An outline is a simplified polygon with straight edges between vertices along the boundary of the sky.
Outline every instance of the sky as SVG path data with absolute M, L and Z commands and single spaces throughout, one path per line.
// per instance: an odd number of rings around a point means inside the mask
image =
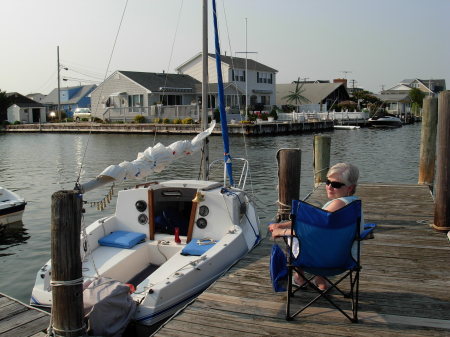
M 253 52 L 247 56 L 277 70 L 277 83 L 290 83 L 298 78 L 312 80 L 331 80 L 335 78 L 346 78 L 357 86 L 376 93 L 394 86 L 403 79 L 445 79 L 448 88 L 450 84 L 450 0 L 443 0 L 217 0 L 217 5 L 222 54 L 245 57 L 244 51 Z M 57 45 L 59 49 L 61 72 L 61 87 L 97 83 L 116 70 L 155 72 L 175 72 L 175 68 L 200 52 L 202 48 L 202 0 L 195 0 L 0 0 L 2 15 L 0 22 L 1 41 L 0 58 L 0 91 L 47 94 L 57 87 Z M 209 22 L 209 52 L 215 52 L 211 16 Z

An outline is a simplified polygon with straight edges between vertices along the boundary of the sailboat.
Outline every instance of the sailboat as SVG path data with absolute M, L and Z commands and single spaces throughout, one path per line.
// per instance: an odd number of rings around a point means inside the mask
M 216 47 L 222 134 L 224 139 L 223 182 L 207 180 L 210 165 L 203 162 L 202 180 L 174 180 L 144 183 L 119 192 L 114 215 L 102 218 L 89 225 L 81 235 L 81 253 L 84 257 L 82 266 L 84 287 L 102 278 L 112 279 L 129 285 L 134 291 L 130 296 L 138 304 L 132 319 L 140 324 L 151 326 L 169 317 L 196 297 L 254 247 L 259 241 L 259 221 L 254 204 L 249 194 L 244 190 L 249 169 L 248 162 L 244 159 L 230 158 L 220 63 L 220 48 L 217 41 L 217 22 L 215 17 Z M 96 179 L 76 187 L 83 193 L 110 182 L 145 177 L 162 170 L 173 160 L 186 156 L 202 148 L 207 153 L 207 138 L 215 127 L 214 122 L 207 128 L 206 102 L 207 74 L 204 65 L 203 88 L 203 122 L 204 130 L 190 141 L 179 141 L 167 146 L 158 144 L 139 154 L 136 160 L 109 166 Z M 48 261 L 37 273 L 35 284 L 32 291 L 31 302 L 33 306 L 50 308 L 52 304 L 51 261 Z M 232 164 L 235 159 L 245 162 L 237 183 L 233 179 Z M 207 64 L 207 38 L 203 37 L 203 65 Z M 206 23 L 207 0 L 203 0 L 203 22 Z

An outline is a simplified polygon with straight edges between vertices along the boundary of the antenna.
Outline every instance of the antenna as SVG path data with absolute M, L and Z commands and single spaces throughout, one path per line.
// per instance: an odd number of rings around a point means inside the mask
M 252 53 L 256 54 L 258 52 L 251 52 L 247 51 L 247 18 L 245 18 L 245 44 L 246 48 L 245 52 L 234 52 L 237 54 L 245 53 L 245 77 L 246 97 L 246 104 L 245 109 L 246 113 L 245 115 L 247 121 L 248 117 L 248 71 L 248 61 L 247 63 L 248 58 L 248 54 Z M 234 82 L 234 77 L 233 80 Z
M 352 71 L 344 70 L 343 70 L 340 72 L 344 74 L 344 75 L 345 80 L 348 73 L 352 73 Z

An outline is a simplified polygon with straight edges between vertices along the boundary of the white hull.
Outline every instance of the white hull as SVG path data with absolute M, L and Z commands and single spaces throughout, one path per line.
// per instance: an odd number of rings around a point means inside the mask
M 19 196 L 15 193 L 1 187 L 0 188 L 0 225 L 6 225 L 11 223 L 18 222 L 22 220 L 22 216 L 25 208 L 26 203 L 24 199 Z
M 381 117 L 373 117 L 368 119 L 368 122 L 371 127 L 390 128 L 395 128 L 400 127 L 402 126 L 402 122 L 399 118 L 392 116 L 385 116 Z
M 82 236 L 82 243 L 86 238 L 91 254 L 85 253 L 82 247 L 82 256 L 86 255 L 83 261 L 83 275 L 86 285 L 97 276 L 107 277 L 126 283 L 133 283 L 136 287 L 136 292 L 131 295 L 139 304 L 133 319 L 140 324 L 153 325 L 173 314 L 193 299 L 226 271 L 238 260 L 255 246 L 259 237 L 259 222 L 252 203 L 244 191 L 236 189 L 223 189 L 220 183 L 202 181 L 169 181 L 158 184 L 153 184 L 119 192 L 115 215 L 95 222 L 86 228 L 87 238 Z M 31 305 L 43 307 L 51 307 L 51 260 L 37 272 L 35 285 L 32 292 Z M 98 240 L 111 232 L 120 230 L 145 233 L 146 240 L 129 249 L 100 246 Z M 208 238 L 218 242 L 200 256 L 181 255 L 181 250 L 185 247 L 188 236 L 195 240 Z M 161 228 L 158 223 L 162 210 L 168 213 L 170 209 L 177 209 L 176 216 L 181 216 L 176 223 L 180 229 L 181 244 L 174 242 L 173 228 Z M 144 201 L 148 207 L 143 211 L 138 211 L 136 205 L 137 201 Z M 193 201 L 198 191 L 201 197 Z

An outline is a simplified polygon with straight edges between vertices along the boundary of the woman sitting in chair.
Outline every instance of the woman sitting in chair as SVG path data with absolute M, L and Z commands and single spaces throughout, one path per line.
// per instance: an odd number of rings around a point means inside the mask
M 356 190 L 357 183 L 359 176 L 359 171 L 357 167 L 348 163 L 338 163 L 331 167 L 327 173 L 326 190 L 329 201 L 323 205 L 322 209 L 332 212 L 336 211 L 340 209 L 358 198 L 354 194 Z M 291 227 L 291 220 L 279 223 L 274 223 L 269 225 L 269 229 L 272 233 L 272 238 L 288 235 Z M 315 276 L 315 282 L 318 288 L 322 290 L 326 290 L 328 286 L 327 282 L 320 276 Z M 295 283 L 300 286 L 304 285 L 306 281 L 303 276 L 295 273 L 294 278 Z M 361 217 L 361 231 L 364 231 L 364 221 Z

